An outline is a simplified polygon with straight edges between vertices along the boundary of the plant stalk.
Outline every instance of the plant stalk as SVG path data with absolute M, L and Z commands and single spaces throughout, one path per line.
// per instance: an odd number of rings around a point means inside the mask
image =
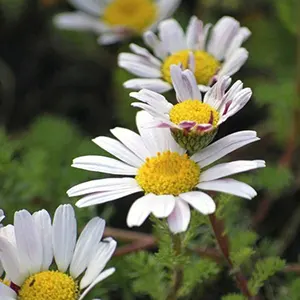
M 216 239 L 219 247 L 224 257 L 230 268 L 230 269 L 234 269 L 234 267 L 232 261 L 230 257 L 229 248 L 229 241 L 228 237 L 225 233 L 224 228 L 224 224 L 222 220 L 218 219 L 215 214 L 213 214 L 209 215 L 210 222 Z M 241 292 L 247 299 L 252 300 L 259 300 L 259 296 L 253 296 L 249 290 L 248 287 L 248 283 L 246 278 L 241 271 L 238 271 L 234 274 L 237 286 Z
M 179 265 L 175 265 L 173 270 L 172 283 L 170 290 L 166 299 L 169 300 L 177 300 L 178 298 L 178 293 L 183 281 L 183 266 Z M 176 234 L 172 236 L 173 240 L 173 247 L 175 255 L 178 256 L 182 254 L 182 241 L 181 236 L 180 234 Z

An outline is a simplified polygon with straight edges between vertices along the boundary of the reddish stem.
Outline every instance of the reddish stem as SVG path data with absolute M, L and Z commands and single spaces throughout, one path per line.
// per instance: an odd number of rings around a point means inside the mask
M 228 264 L 231 269 L 235 269 L 234 268 L 231 258 L 230 260 L 229 240 L 228 237 L 225 233 L 224 229 L 224 223 L 222 220 L 218 219 L 217 218 L 215 214 L 210 214 L 209 217 L 211 224 L 213 230 L 218 244 L 221 251 Z M 256 299 L 258 300 L 259 298 L 252 295 L 249 290 L 248 287 L 248 283 L 246 278 L 241 271 L 239 271 L 235 273 L 235 277 L 238 288 L 239 288 L 243 295 L 252 300 Z

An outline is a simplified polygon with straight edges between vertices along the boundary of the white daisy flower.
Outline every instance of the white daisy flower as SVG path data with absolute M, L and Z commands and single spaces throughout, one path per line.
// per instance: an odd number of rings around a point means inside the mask
M 258 140 L 255 131 L 243 131 L 232 134 L 221 139 L 190 157 L 183 148 L 178 145 L 172 137 L 169 129 L 159 128 L 144 128 L 152 118 L 146 111 L 139 111 L 137 115 L 137 125 L 139 134 L 124 128 L 116 128 L 110 131 L 118 140 L 101 136 L 93 140 L 97 145 L 117 158 L 117 159 L 101 156 L 86 156 L 74 158 L 72 166 L 77 168 L 110 174 L 125 176 L 120 178 L 109 178 L 89 181 L 78 185 L 66 191 L 70 197 L 86 195 L 75 204 L 79 207 L 84 207 L 107 202 L 135 193 L 144 192 L 144 196 L 138 198 L 131 207 L 127 217 L 127 223 L 129 227 L 140 226 L 151 213 L 158 218 L 167 218 L 171 231 L 175 233 L 185 231 L 190 221 L 190 205 L 203 214 L 210 214 L 214 212 L 216 207 L 212 198 L 202 190 L 223 192 L 250 199 L 257 195 L 255 190 L 247 184 L 227 177 L 234 174 L 258 168 L 265 167 L 265 162 L 261 160 L 245 161 L 237 161 L 219 164 L 208 169 L 207 166 L 231 152 L 241 147 Z
M 204 25 L 195 15 L 191 19 L 185 34 L 182 28 L 176 20 L 170 19 L 161 22 L 158 27 L 159 31 L 158 38 L 153 32 L 149 31 L 144 34 L 144 43 L 153 51 L 154 56 L 146 49 L 131 43 L 130 48 L 133 53 L 121 53 L 118 60 L 119 66 L 140 78 L 132 79 L 125 82 L 124 86 L 131 89 L 138 90 L 145 88 L 162 93 L 172 89 L 170 70 L 172 64 L 180 65 L 184 69 L 190 69 L 195 75 L 198 84 L 202 91 L 206 91 L 209 86 L 220 77 L 225 75 L 230 76 L 236 73 L 243 65 L 248 57 L 248 51 L 240 46 L 251 34 L 248 28 L 241 27 L 238 21 L 231 17 L 227 16 L 221 18 L 210 31 L 211 24 Z
M 68 0 L 78 11 L 67 13 L 61 13 L 55 17 L 54 22 L 60 28 L 65 29 L 91 31 L 95 32 L 99 37 L 98 42 L 101 44 L 112 44 L 123 40 L 135 35 L 140 35 L 145 31 L 155 29 L 160 21 L 165 19 L 172 15 L 179 5 L 182 0 L 94 0 Z
M 138 92 L 131 92 L 130 96 L 143 102 L 136 102 L 132 103 L 133 106 L 141 108 L 150 113 L 154 117 L 155 121 L 147 126 L 165 127 L 170 128 L 176 141 L 183 147 L 192 153 L 206 146 L 211 142 L 217 131 L 218 126 L 224 122 L 230 117 L 242 109 L 251 98 L 252 92 L 250 88 L 243 88 L 243 84 L 240 80 L 236 82 L 228 89 L 231 83 L 231 78 L 226 76 L 221 77 L 206 93 L 203 99 L 201 93 L 198 88 L 195 77 L 190 70 L 184 70 L 183 72 L 179 66 L 171 65 L 171 73 L 172 83 L 176 92 L 178 103 L 174 105 L 167 101 L 165 97 L 157 93 L 150 90 L 144 89 Z
M 74 210 L 70 205 L 61 205 L 56 210 L 52 226 L 50 217 L 47 211 L 43 210 L 37 212 L 32 215 L 27 210 L 22 210 L 15 213 L 13 229 L 15 240 L 5 238 L 0 234 L 0 257 L 7 277 L 10 281 L 9 285 L 0 282 L 0 300 L 7 300 L 52 299 L 81 300 L 98 283 L 113 273 L 116 269 L 112 268 L 103 271 L 106 264 L 111 257 L 116 247 L 116 243 L 111 237 L 101 241 L 105 225 L 105 221 L 97 217 L 93 218 L 85 227 L 77 240 L 77 225 Z M 54 258 L 57 268 L 50 267 Z

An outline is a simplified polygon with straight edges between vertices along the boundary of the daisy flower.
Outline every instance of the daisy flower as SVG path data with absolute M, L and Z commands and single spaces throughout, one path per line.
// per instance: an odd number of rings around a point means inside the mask
M 57 26 L 63 29 L 80 30 L 86 30 L 95 32 L 99 37 L 98 42 L 101 44 L 112 44 L 136 35 L 141 35 L 144 31 L 155 29 L 160 21 L 172 15 L 179 5 L 182 0 L 94 0 L 68 0 L 78 11 L 60 14 L 55 17 L 54 22 Z
M 101 240 L 105 225 L 105 221 L 97 217 L 89 221 L 76 242 L 77 227 L 74 209 L 69 205 L 61 205 L 56 210 L 52 226 L 50 217 L 47 211 L 43 210 L 37 212 L 32 215 L 27 210 L 22 210 L 15 213 L 13 231 L 14 239 L 8 239 L 0 235 L 0 257 L 7 277 L 11 283 L 7 285 L 0 282 L 0 299 L 5 300 L 38 300 L 49 299 L 82 300 L 94 286 L 114 272 L 114 267 L 102 272 L 106 264 L 111 257 L 116 247 L 116 242 L 110 238 Z M 52 267 L 53 257 L 57 267 Z
M 243 65 L 249 56 L 247 50 L 241 47 L 242 43 L 250 36 L 250 32 L 246 27 L 241 27 L 238 21 L 231 17 L 227 16 L 221 18 L 210 30 L 211 24 L 204 25 L 196 16 L 192 17 L 185 33 L 177 21 L 173 19 L 169 19 L 160 23 L 158 27 L 159 32 L 158 37 L 151 31 L 147 31 L 144 35 L 144 43 L 153 51 L 154 56 L 146 49 L 131 43 L 130 48 L 133 53 L 120 53 L 118 61 L 119 66 L 140 78 L 132 79 L 124 83 L 124 87 L 136 90 L 145 88 L 162 93 L 172 89 L 172 84 L 170 70 L 172 64 L 180 65 L 184 69 L 190 69 L 195 75 L 197 83 L 203 91 L 221 76 L 225 75 L 230 76 L 237 72 Z
M 151 114 L 154 118 L 155 122 L 148 125 L 149 126 L 167 127 L 170 128 L 176 141 L 184 148 L 188 150 L 192 153 L 208 145 L 214 137 L 217 131 L 218 126 L 224 122 L 230 117 L 242 109 L 251 98 L 252 92 L 250 88 L 243 88 L 243 84 L 240 80 L 236 82 L 228 89 L 231 83 L 231 78 L 224 76 L 219 79 L 206 93 L 203 99 L 196 82 L 195 75 L 189 70 L 182 71 L 179 66 L 171 65 L 171 75 L 172 83 L 176 92 L 178 103 L 174 105 L 167 101 L 164 96 L 150 90 L 144 89 L 139 92 L 131 92 L 130 96 L 142 102 L 134 102 L 132 105 L 143 109 Z
M 75 204 L 79 207 L 85 207 L 118 199 L 128 195 L 140 192 L 145 193 L 135 201 L 131 207 L 127 216 L 127 223 L 129 227 L 140 226 L 151 213 L 158 218 L 167 218 L 170 229 L 174 233 L 186 231 L 190 220 L 190 205 L 203 214 L 212 214 L 215 210 L 215 202 L 204 190 L 228 193 L 248 199 L 253 198 L 256 194 L 255 190 L 247 184 L 227 177 L 231 175 L 265 166 L 265 162 L 261 160 L 247 161 L 243 160 L 219 164 L 207 169 L 207 166 L 231 152 L 245 145 L 259 140 L 255 131 L 242 131 L 227 136 L 191 156 L 175 142 L 169 130 L 164 128 L 147 128 L 143 126 L 153 119 L 146 111 L 139 111 L 137 115 L 137 125 L 139 134 L 124 128 L 116 128 L 110 131 L 117 139 L 100 136 L 93 140 L 97 145 L 117 158 L 117 159 L 101 156 L 86 156 L 74 158 L 72 166 L 77 168 L 110 174 L 125 176 L 123 177 L 94 180 L 77 185 L 67 191 L 69 197 L 86 195 Z

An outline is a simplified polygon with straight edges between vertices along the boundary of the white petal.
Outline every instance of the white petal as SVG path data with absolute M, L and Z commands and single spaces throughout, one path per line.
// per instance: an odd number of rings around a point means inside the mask
M 17 299 L 18 296 L 17 295 L 12 288 L 8 287 L 8 286 L 1 282 L 0 283 L 0 292 L 1 300 Z
M 197 162 L 198 162 L 201 167 L 202 168 L 208 165 L 230 153 L 246 145 L 254 142 L 259 140 L 255 131 L 241 131 L 229 135 L 213 143 L 202 150 L 195 154 L 190 158 Z
M 131 151 L 118 141 L 114 139 L 107 137 L 101 136 L 94 139 L 93 138 L 93 142 L 106 151 L 110 153 L 119 159 L 128 164 L 135 167 L 140 167 L 143 163 L 144 162 Z
M 152 126 L 153 122 L 155 123 L 156 119 L 157 120 L 161 121 L 159 123 L 167 124 L 168 126 L 168 128 L 176 127 L 178 126 L 169 120 L 169 116 L 166 114 L 164 114 L 157 109 L 147 104 L 138 102 L 134 102 L 130 104 L 134 107 L 137 107 L 142 109 L 149 113 L 153 118 L 154 119 L 148 122 L 150 123 L 144 124 L 144 128 L 151 128 L 155 126 Z M 151 124 L 150 126 L 148 125 Z
M 100 12 L 105 9 L 106 4 L 105 1 L 99 0 L 68 0 L 74 7 L 78 9 L 86 12 L 92 15 L 99 16 Z
M 191 215 L 189 206 L 186 202 L 182 201 L 179 197 L 178 199 L 177 197 L 174 209 L 168 218 L 168 224 L 171 231 L 176 234 L 177 233 L 184 232 L 187 230 L 190 220 Z
M 90 171 L 100 172 L 104 173 L 120 175 L 136 175 L 137 169 L 122 162 L 112 158 L 102 156 L 98 156 L 91 155 L 87 156 L 84 156 L 76 158 L 73 161 L 72 167 L 73 167 Z
M 115 268 L 109 268 L 97 276 L 96 278 L 87 288 L 81 295 L 79 299 L 80 300 L 82 300 L 89 292 L 92 288 L 100 282 L 102 281 L 113 274 L 115 272 Z M 93 299 L 96 300 L 101 300 L 99 299 Z
M 234 195 L 240 197 L 248 199 L 250 199 L 254 198 L 257 194 L 255 190 L 250 186 L 247 184 L 233 179 L 227 178 L 225 179 L 220 179 L 206 182 L 202 182 L 197 185 L 199 189 L 207 190 L 221 192 Z
M 199 45 L 198 49 L 200 50 L 204 50 L 206 47 L 208 36 L 210 32 L 210 30 L 212 26 L 213 25 L 209 23 L 204 26 L 203 31 L 200 37 L 199 38 Z
M 190 91 L 188 90 L 186 85 L 183 79 L 183 74 L 182 76 L 183 71 L 182 70 L 179 66 L 175 65 L 171 65 L 170 69 L 173 86 L 175 90 L 177 99 L 180 102 L 190 99 Z
M 170 132 L 169 128 L 151 128 L 147 127 L 147 124 L 151 123 L 154 119 L 150 114 L 145 111 L 139 111 L 136 116 L 136 123 L 139 131 L 144 143 L 151 154 L 151 156 L 156 156 L 158 152 L 164 152 L 169 150 L 175 152 L 182 154 L 186 151 L 180 147 L 175 141 Z
M 203 29 L 203 22 L 200 20 L 195 16 L 192 16 L 190 20 L 187 29 L 186 38 L 187 36 L 187 43 L 188 49 L 193 50 L 197 50 L 199 49 L 199 45 L 200 39 Z
M 80 289 L 83 289 L 92 283 L 102 271 L 107 263 L 110 259 L 115 250 L 117 245 L 116 241 L 111 238 L 107 238 L 100 243 L 95 254 L 90 261 L 86 271 L 85 274 L 81 280 L 80 285 Z
M 69 197 L 79 196 L 92 193 L 123 190 L 129 188 L 134 188 L 139 186 L 134 178 L 123 177 L 125 178 L 108 178 L 88 181 L 77 185 L 68 190 L 67 193 Z
M 230 76 L 236 73 L 244 64 L 248 58 L 249 53 L 248 52 L 246 49 L 242 48 L 238 48 L 223 64 L 220 70 L 217 75 L 219 78 L 219 76 L 223 76 L 225 75 Z
M 16 243 L 15 234 L 14 226 L 12 225 L 8 225 L 0 228 L 0 236 L 7 239 L 10 242 L 16 247 Z
M 171 0 L 173 1 L 167 0 L 158 0 L 157 3 L 159 14 L 159 20 L 162 20 L 169 17 L 173 14 L 180 4 L 181 2 L 181 0 Z
M 160 78 L 161 76 L 161 71 L 160 66 L 158 66 L 152 62 L 148 59 L 135 54 L 129 53 L 121 53 L 118 57 L 118 63 L 119 67 L 123 68 L 129 72 L 133 74 L 141 77 L 150 78 Z
M 152 31 L 146 31 L 143 36 L 144 41 L 147 46 L 152 49 L 155 55 L 156 56 L 161 59 L 165 59 L 168 55 L 168 54 L 167 50 L 163 44 Z
M 239 173 L 259 168 L 265 167 L 265 162 L 262 160 L 244 161 L 240 160 L 242 161 L 237 161 L 226 163 L 216 165 L 209 169 L 201 173 L 200 178 L 200 182 L 213 180 Z
M 169 216 L 173 210 L 175 206 L 175 197 L 172 195 L 155 195 L 155 199 L 153 200 L 151 210 L 155 217 L 160 218 L 164 218 Z
M 209 86 L 202 85 L 198 85 L 199 90 L 204 93 L 208 92 L 209 91 L 211 87 Z
M 247 104 L 250 99 L 252 95 L 252 91 L 250 88 L 246 88 L 236 94 L 232 100 L 232 102 L 227 112 L 225 114 L 223 111 L 223 115 L 221 118 L 219 122 L 223 122 L 225 121 L 231 116 L 235 114 L 239 111 Z
M 155 200 L 155 195 L 154 195 L 150 193 L 136 200 L 131 206 L 127 216 L 127 223 L 128 227 L 139 226 L 141 226 L 144 222 L 151 212 L 151 207 L 156 199 Z
M 158 93 L 164 93 L 172 89 L 172 87 L 168 82 L 164 81 L 161 79 L 146 79 L 142 78 L 144 79 L 131 79 L 125 82 L 123 85 L 126 88 L 136 90 L 146 89 L 151 90 Z
M 130 93 L 130 96 L 136 99 L 146 103 L 150 105 L 157 110 L 162 113 L 168 113 L 172 109 L 173 105 L 167 101 L 165 97 L 156 92 L 146 89 L 142 89 L 142 90 L 138 92 L 134 92 Z
M 150 156 L 150 153 L 143 143 L 143 139 L 136 133 L 128 129 L 117 127 L 113 129 L 112 128 L 111 133 L 119 140 L 129 149 L 137 156 L 144 161 L 145 161 L 146 158 Z
M 90 30 L 98 34 L 99 34 L 105 30 L 105 27 L 98 19 L 81 12 L 70 12 L 68 13 L 62 13 L 55 16 L 54 20 L 54 24 L 58 27 L 62 29 L 75 30 L 84 31 L 88 31 Z
M 225 94 L 221 102 L 221 104 L 219 108 L 218 109 L 221 116 L 223 116 L 226 109 L 228 109 L 228 104 L 231 103 L 230 105 L 231 105 L 233 100 L 238 93 L 243 89 L 243 85 L 242 81 L 239 80 L 235 82 Z
M 114 200 L 125 197 L 125 196 L 136 193 L 141 191 L 143 190 L 139 187 L 135 187 L 137 188 L 128 188 L 120 190 L 104 192 L 96 193 L 86 196 L 80 199 L 76 204 L 76 206 L 81 208 L 93 205 L 105 203 Z
M 43 260 L 43 251 L 41 238 L 33 219 L 32 215 L 26 210 L 22 210 L 15 213 L 14 219 L 14 223 L 16 240 L 21 266 L 22 269 L 29 272 L 29 274 L 37 273 L 41 271 Z
M 76 242 L 77 230 L 77 226 L 75 214 L 74 210 L 71 205 L 60 205 L 57 209 L 54 216 L 53 225 L 53 248 L 55 260 L 59 271 L 64 272 L 67 270 L 72 259 L 73 254 Z
M 225 59 L 225 60 L 229 58 L 236 50 L 236 49 L 240 48 L 243 42 L 251 35 L 251 31 L 247 28 L 245 27 L 241 27 L 243 28 L 240 28 L 237 34 L 233 39 L 231 43 L 226 52 Z
M 154 65 L 155 65 L 159 68 L 160 68 L 162 64 L 161 61 L 154 56 L 145 48 L 139 46 L 139 45 L 132 43 L 129 46 L 132 51 L 136 54 L 146 59 Z
M 168 52 L 171 54 L 178 51 L 182 50 L 187 49 L 187 45 L 185 39 L 185 35 L 183 30 L 179 23 L 174 19 L 167 19 L 169 20 L 162 21 L 159 25 L 159 32 L 160 38 Z
M 110 45 L 124 40 L 129 37 L 127 36 L 129 35 L 119 33 L 117 32 L 109 32 L 105 33 L 102 33 L 97 40 L 97 42 L 101 45 Z
M 239 22 L 233 18 L 228 16 L 225 16 L 220 19 L 215 25 L 212 30 L 212 31 L 211 37 L 208 43 L 208 52 L 213 55 L 216 59 L 221 60 L 224 58 L 226 51 L 239 29 Z
M 186 88 L 189 92 L 190 96 L 190 99 L 197 100 L 202 100 L 202 97 L 199 89 L 197 83 L 196 79 L 193 73 L 189 70 L 186 70 L 182 72 L 183 77 L 182 77 L 185 84 Z
M 46 210 L 43 210 L 36 212 L 33 214 L 33 218 L 40 236 L 40 239 L 42 243 L 43 255 L 43 260 L 41 269 L 42 271 L 47 270 L 48 270 L 53 260 L 52 238 L 52 231 L 51 218 L 49 214 Z
M 70 274 L 74 279 L 78 277 L 87 267 L 96 250 L 99 243 L 102 237 L 104 231 L 105 225 L 105 221 L 98 217 L 94 217 L 96 218 L 91 219 L 85 227 L 82 232 L 78 239 L 72 260 L 70 267 Z
M 210 105 L 211 106 L 217 110 L 220 108 L 224 100 L 223 100 L 226 89 L 228 88 L 231 82 L 231 78 L 227 76 L 223 76 L 208 90 L 204 97 L 204 98 L 203 102 Z
M 5 217 L 5 215 L 2 209 L 0 209 L 0 223 Z
M 205 215 L 211 214 L 215 212 L 216 206 L 214 201 L 210 196 L 205 193 L 198 191 L 191 191 L 193 192 L 189 192 L 181 194 L 178 196 L 181 198 L 193 207 L 200 212 Z
M 8 278 L 10 278 L 15 284 L 20 285 L 22 284 L 24 279 L 29 276 L 29 271 L 27 270 L 21 271 L 18 258 L 18 254 L 16 246 L 11 243 L 8 239 L 1 237 L 0 238 L 0 258 L 4 269 Z

